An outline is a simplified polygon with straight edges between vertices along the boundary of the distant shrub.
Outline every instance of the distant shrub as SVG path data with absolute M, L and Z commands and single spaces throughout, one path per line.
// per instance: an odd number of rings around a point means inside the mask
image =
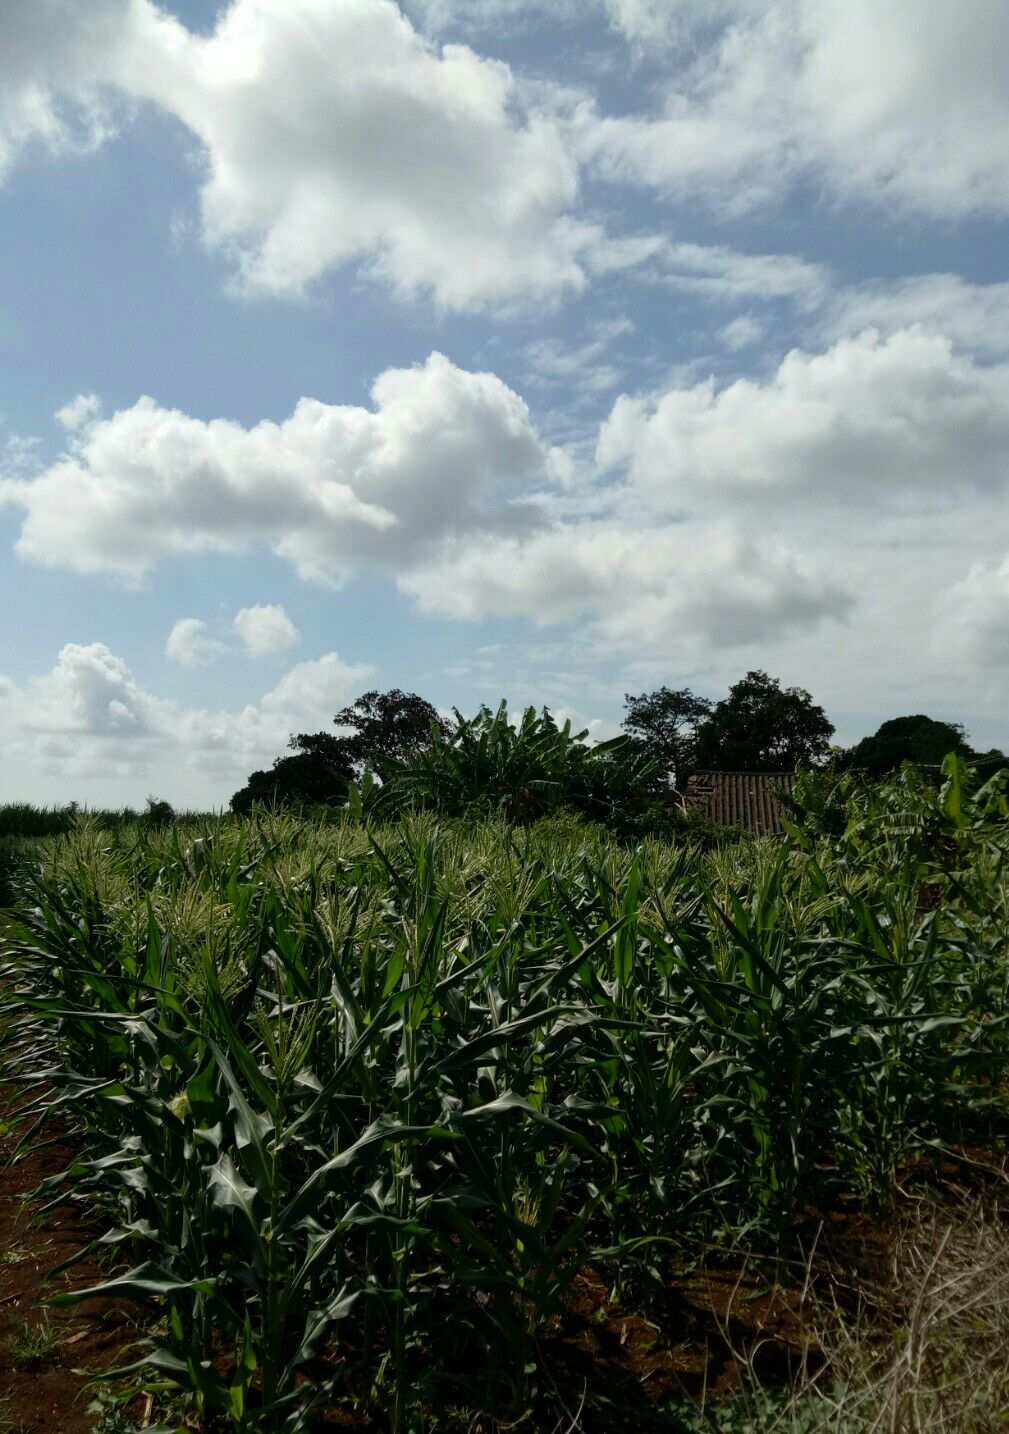
M 158 826 L 167 825 L 175 821 L 176 815 L 174 808 L 167 800 L 159 799 L 153 796 L 148 796 L 146 808 L 142 818 L 149 824 Z
M 9 803 L 0 805 L 0 838 L 34 838 L 62 834 L 70 830 L 77 813 L 76 803 L 61 808 L 36 806 L 28 803 Z
M 20 879 L 24 872 L 33 842 L 9 836 L 0 836 L 0 908 L 11 907 L 17 903 Z

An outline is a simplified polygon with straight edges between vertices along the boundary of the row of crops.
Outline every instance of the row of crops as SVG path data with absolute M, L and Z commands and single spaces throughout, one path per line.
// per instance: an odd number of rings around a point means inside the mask
M 6 948 L 6 1075 L 23 1082 L 27 1140 L 54 1114 L 73 1127 L 78 1155 L 47 1196 L 80 1200 L 103 1224 L 104 1293 L 147 1301 L 155 1324 L 132 1377 L 187 1400 L 198 1418 L 244 1431 L 309 1429 L 321 1410 L 365 1411 L 394 1431 L 449 1427 L 447 1410 L 485 1408 L 504 1420 L 565 1407 L 544 1351 L 563 1318 L 571 1280 L 587 1267 L 643 1311 L 660 1301 L 670 1263 L 711 1247 L 783 1250 L 802 1221 L 845 1196 L 883 1204 L 911 1154 L 1002 1140 L 1009 1124 L 1002 1073 L 1009 1050 L 1007 803 L 1001 778 L 979 791 L 954 763 L 940 791 L 908 774 L 884 789 L 809 795 L 805 815 L 785 842 L 744 842 L 706 853 L 647 841 L 633 850 L 565 819 L 523 829 L 409 818 L 381 829 L 272 816 L 105 830 L 86 819 L 45 845 L 21 880 L 22 934 Z

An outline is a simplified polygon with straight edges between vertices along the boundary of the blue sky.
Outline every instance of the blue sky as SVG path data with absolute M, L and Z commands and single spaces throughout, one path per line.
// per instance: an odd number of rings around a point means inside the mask
M 667 682 L 716 697 L 752 666 L 811 689 L 847 742 L 906 711 L 962 720 L 978 744 L 1009 746 L 1009 521 L 1009 273 L 1009 11 L 997 0 L 570 0 L 234 0 L 216 7 L 190 0 L 35 0 L 12 19 L 0 64 L 0 613 L 0 799 L 138 803 L 151 791 L 183 805 L 218 805 L 296 731 L 326 726 L 337 708 L 370 686 L 416 689 L 442 708 L 543 701 L 603 736 L 620 724 L 623 695 Z

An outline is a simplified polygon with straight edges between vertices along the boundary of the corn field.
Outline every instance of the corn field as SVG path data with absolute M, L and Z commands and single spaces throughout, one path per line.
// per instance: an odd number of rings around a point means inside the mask
M 810 797 L 785 842 L 746 841 L 708 853 L 646 840 L 633 850 L 564 817 L 523 829 L 412 816 L 379 828 L 269 815 L 106 829 L 86 818 L 42 847 L 19 876 L 20 927 L 5 949 L 6 1079 L 21 1085 L 25 1145 L 57 1117 L 73 1129 L 77 1157 L 43 1194 L 82 1202 L 100 1223 L 105 1282 L 53 1300 L 78 1303 L 98 1294 L 139 1300 L 149 1313 L 150 1338 L 124 1375 L 175 1401 L 204 1427 L 251 1431 L 311 1430 L 324 1411 L 345 1410 L 397 1432 L 448 1427 L 454 1407 L 550 1429 L 561 1407 L 544 1352 L 576 1274 L 589 1266 L 644 1307 L 660 1296 L 667 1267 L 703 1247 L 783 1250 L 801 1214 L 847 1194 L 883 1206 L 910 1156 L 1004 1139 L 1009 1122 L 1003 1074 L 1009 1048 L 1009 902 L 1005 791 L 996 782 L 979 791 L 954 762 L 940 791 L 905 777 L 878 791 Z

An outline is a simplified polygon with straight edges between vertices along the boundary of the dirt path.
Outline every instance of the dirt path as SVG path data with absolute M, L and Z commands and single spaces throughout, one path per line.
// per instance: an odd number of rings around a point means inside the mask
M 21 1133 L 16 1116 L 26 1099 L 21 1089 L 0 1086 L 0 1434 L 84 1433 L 93 1429 L 95 1419 L 86 1409 L 93 1396 L 86 1373 L 128 1362 L 126 1347 L 140 1336 L 127 1310 L 102 1301 L 89 1306 L 86 1316 L 78 1311 L 46 1311 L 43 1303 L 57 1291 L 94 1283 L 103 1273 L 94 1260 L 84 1261 L 53 1282 L 47 1279 L 48 1272 L 78 1253 L 99 1232 L 89 1228 L 73 1203 L 40 1216 L 38 1202 L 29 1198 L 43 1180 L 63 1169 L 72 1157 L 71 1147 L 49 1131 L 15 1157 Z M 0 911 L 0 953 L 11 926 L 10 918 Z

